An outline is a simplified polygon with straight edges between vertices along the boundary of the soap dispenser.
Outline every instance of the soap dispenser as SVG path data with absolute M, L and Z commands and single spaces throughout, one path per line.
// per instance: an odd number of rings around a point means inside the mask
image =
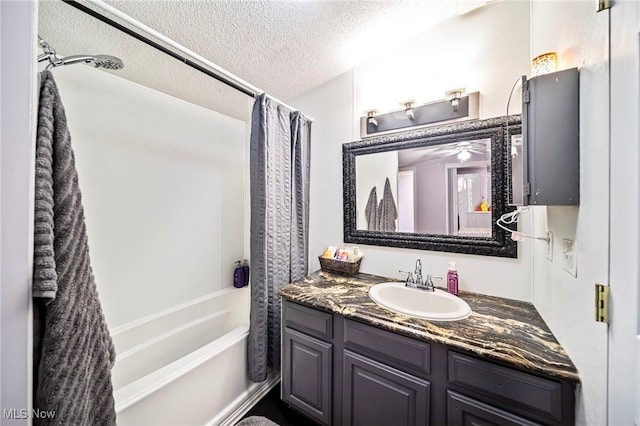
M 456 263 L 452 261 L 449 264 L 449 269 L 447 275 L 447 291 L 452 294 L 458 296 L 458 274 L 456 268 Z
M 235 266 L 233 278 L 233 283 L 234 287 L 239 288 L 243 287 L 245 284 L 245 268 L 244 270 L 242 261 L 239 260 L 235 262 Z
M 247 259 L 244 259 L 242 265 L 243 272 L 244 276 L 244 280 L 243 285 L 246 286 L 249 284 L 250 273 L 250 269 L 249 264 Z

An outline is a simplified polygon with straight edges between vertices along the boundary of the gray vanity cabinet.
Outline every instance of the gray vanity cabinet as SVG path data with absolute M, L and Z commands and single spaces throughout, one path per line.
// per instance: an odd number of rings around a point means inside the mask
M 286 301 L 283 305 L 282 361 L 282 399 L 289 404 L 324 426 L 331 424 L 333 383 L 332 379 L 333 371 L 333 346 L 331 342 L 333 330 L 333 318 L 332 314 L 312 309 Z
M 458 423 L 454 419 L 481 418 L 485 420 L 477 424 L 521 425 L 544 424 L 564 425 L 573 423 L 574 415 L 574 401 L 573 388 L 569 383 L 537 376 L 529 373 L 455 352 L 448 351 L 448 392 L 447 401 L 449 422 L 453 424 L 463 424 L 467 422 Z
M 427 426 L 429 417 L 430 382 L 413 376 L 345 349 L 343 357 L 344 364 L 343 399 L 343 423 L 347 425 L 398 425 Z
M 343 324 L 341 328 L 343 352 L 342 395 L 342 416 L 340 420 L 346 425 L 428 425 L 430 420 L 431 384 L 428 378 L 431 367 L 431 344 L 396 334 L 348 319 L 341 318 Z
M 339 315 L 302 305 L 285 299 L 283 305 L 282 399 L 289 405 L 323 425 L 345 426 L 462 425 L 525 425 L 569 426 L 574 424 L 574 386 L 571 382 L 532 373 L 454 350 L 448 346 L 416 339 L 349 319 Z
M 452 391 L 447 391 L 447 416 L 449 425 L 469 425 L 488 426 L 492 425 L 509 426 L 536 426 L 540 424 L 528 420 L 491 405 Z
M 286 328 L 283 334 L 283 345 L 284 351 L 283 355 L 282 396 L 284 401 L 300 410 L 321 424 L 330 425 L 331 403 L 332 345 L 317 339 Z

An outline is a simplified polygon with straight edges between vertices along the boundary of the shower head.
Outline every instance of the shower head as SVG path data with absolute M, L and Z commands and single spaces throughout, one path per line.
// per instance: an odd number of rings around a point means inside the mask
M 113 56 L 107 55 L 95 55 L 94 66 L 112 70 L 119 70 L 125 67 L 123 63 L 119 58 Z
M 84 63 L 88 64 L 93 63 L 96 68 L 103 68 L 113 70 L 119 70 L 125 67 L 124 66 L 123 62 L 117 57 L 106 55 L 76 55 L 59 58 L 55 55 L 40 55 L 44 57 L 38 60 L 44 60 L 49 59 L 49 63 L 45 69 L 48 70 L 58 66 L 69 65 L 77 63 Z
M 49 62 L 45 69 L 48 70 L 58 66 L 69 65 L 77 63 L 93 63 L 96 68 L 103 68 L 113 70 L 119 70 L 125 67 L 124 66 L 123 61 L 116 57 L 107 55 L 75 55 L 62 58 L 58 57 L 57 52 L 38 34 L 38 42 L 43 51 L 44 52 L 37 57 L 38 62 L 48 61 Z

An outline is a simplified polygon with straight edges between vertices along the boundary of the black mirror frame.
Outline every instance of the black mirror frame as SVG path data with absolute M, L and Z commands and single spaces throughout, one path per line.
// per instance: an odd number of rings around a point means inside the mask
M 496 225 L 496 220 L 504 214 L 513 211 L 514 207 L 508 205 L 510 186 L 510 136 L 522 133 L 521 118 L 520 114 L 511 116 L 469 121 L 382 136 L 344 144 L 342 148 L 343 158 L 343 188 L 344 242 L 349 243 L 439 251 L 512 258 L 517 258 L 517 243 L 512 240 L 509 233 Z M 429 146 L 465 140 L 487 139 L 491 139 L 492 195 L 492 237 L 464 237 L 447 235 L 357 230 L 356 225 L 356 185 L 355 164 L 356 156 L 360 155 Z

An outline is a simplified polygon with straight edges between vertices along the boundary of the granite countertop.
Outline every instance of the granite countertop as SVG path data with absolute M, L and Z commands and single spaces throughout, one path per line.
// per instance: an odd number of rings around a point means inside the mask
M 459 296 L 468 303 L 473 312 L 467 319 L 456 321 L 431 321 L 414 318 L 388 310 L 378 305 L 367 296 L 369 288 L 378 283 L 398 280 L 362 273 L 354 277 L 345 277 L 318 271 L 285 286 L 279 291 L 282 297 L 309 306 L 327 310 L 356 320 L 418 339 L 442 344 L 473 353 L 481 357 L 506 363 L 527 370 L 579 383 L 579 376 L 576 368 L 532 304 L 525 302 L 461 291 Z

